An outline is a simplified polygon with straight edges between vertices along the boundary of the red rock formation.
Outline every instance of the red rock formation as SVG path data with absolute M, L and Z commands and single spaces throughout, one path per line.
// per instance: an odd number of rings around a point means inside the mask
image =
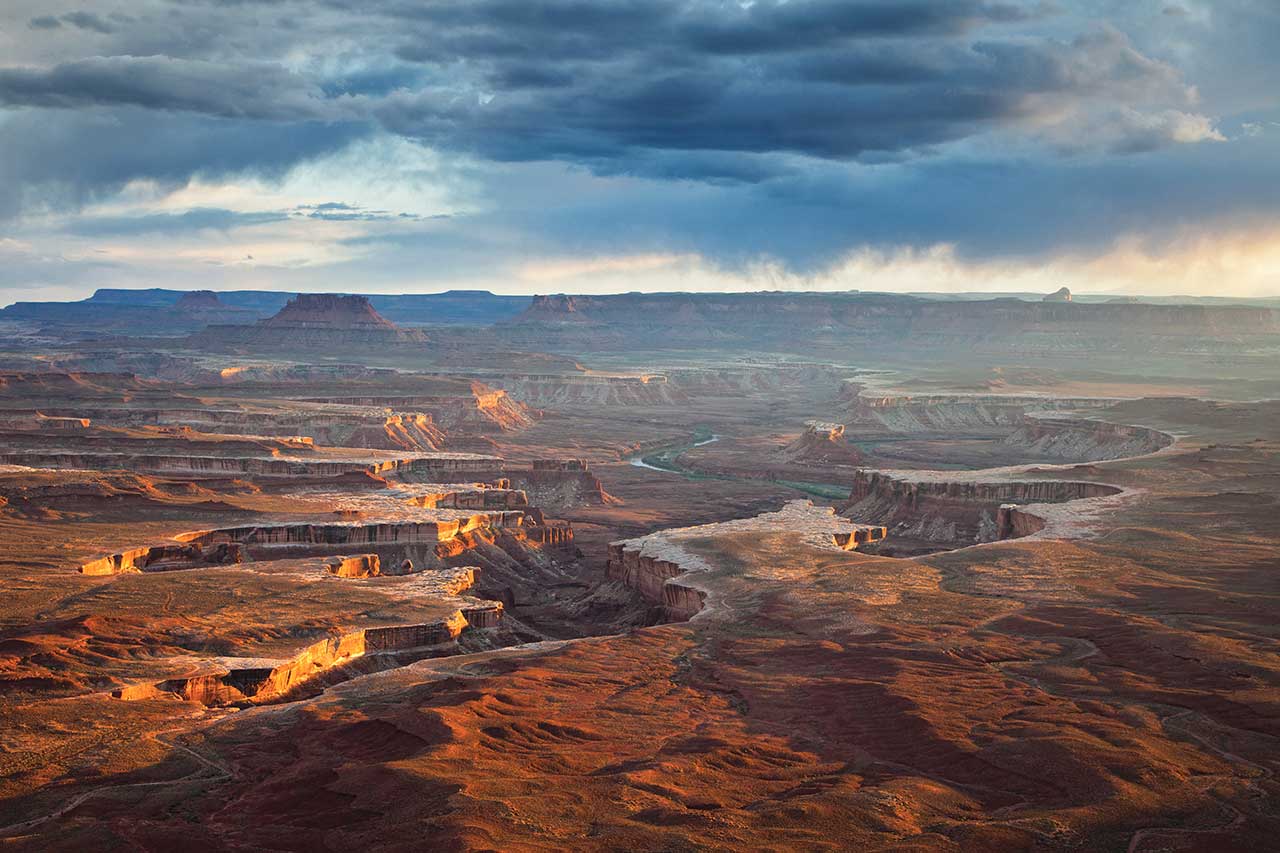
M 477 432 L 498 430 L 511 431 L 529 427 L 534 421 L 534 413 L 524 404 L 510 398 L 504 390 L 491 387 L 481 382 L 472 382 L 469 386 L 469 394 L 356 395 L 303 398 L 304 402 L 322 403 L 351 407 L 382 407 L 426 412 L 443 428 L 450 431 Z
M 1021 509 L 1015 504 L 1003 504 L 999 507 L 996 524 L 996 538 L 1000 540 L 1020 538 L 1034 534 L 1044 529 L 1046 524 L 1043 518 Z
M 616 501 L 604 489 L 600 480 L 591 473 L 585 460 L 577 459 L 534 460 L 529 470 L 508 468 L 504 471 L 514 485 L 527 493 L 531 502 L 538 506 L 557 511 L 564 508 L 581 505 L 604 505 Z
M 271 456 L 251 457 L 111 453 L 72 453 L 24 451 L 0 454 L 0 463 L 42 468 L 71 469 L 128 470 L 141 472 L 220 476 L 248 474 L 265 477 L 298 478 L 325 478 L 356 474 L 382 475 L 397 472 L 409 472 L 433 477 L 435 482 L 447 482 L 458 479 L 473 480 L 477 474 L 493 473 L 501 469 L 502 461 L 493 457 L 465 454 L 449 454 L 381 460 L 292 458 Z
M 289 660 L 230 658 L 213 659 L 206 666 L 206 672 L 151 684 L 134 685 L 113 691 L 114 698 L 126 700 L 150 699 L 166 694 L 175 694 L 185 699 L 212 706 L 243 702 L 260 702 L 275 699 L 313 679 L 324 671 L 370 654 L 389 653 L 450 643 L 469 627 L 484 629 L 499 626 L 504 612 L 501 602 L 479 602 L 456 611 L 443 619 L 428 623 L 369 628 L 322 640 L 307 647 Z
M 1034 451 L 1044 456 L 1073 460 L 1097 461 L 1138 456 L 1154 452 L 1172 444 L 1174 440 L 1172 436 L 1150 428 L 1083 419 L 1026 417 L 1018 429 L 1004 439 L 1005 443 Z
M 349 578 L 359 578 L 374 577 L 381 574 L 379 554 L 374 553 L 351 556 L 337 556 L 329 559 L 326 565 L 326 571 L 338 577 Z
M 1003 480 L 947 479 L 936 472 L 873 472 L 857 471 L 848 503 L 838 510 L 847 517 L 887 525 L 893 533 L 894 543 L 920 541 L 936 543 L 934 547 L 957 547 L 1037 532 L 1044 527 L 1030 513 L 1014 509 L 1013 505 L 1037 503 L 1058 503 L 1117 495 L 1122 489 L 1099 483 L 1058 480 Z
M 9 411 L 0 416 L 0 429 L 62 432 L 72 432 L 86 430 L 91 426 L 91 419 L 86 417 L 73 417 L 49 416 L 37 411 Z
M 366 297 L 357 295 L 323 294 L 301 294 L 288 302 L 276 315 L 262 322 L 262 327 L 280 329 L 313 328 L 333 331 L 352 330 L 382 330 L 392 332 L 398 328 L 375 311 Z
M 204 546 L 193 543 L 182 545 L 177 544 L 139 547 L 89 561 L 80 567 L 80 573 L 88 575 L 104 575 L 179 570 L 212 566 L 239 564 L 244 561 L 244 550 L 238 542 L 220 542 Z
M 647 600 L 664 608 L 666 617 L 671 621 L 686 621 L 702 609 L 705 595 L 689 586 L 674 583 L 672 579 L 684 574 L 688 569 L 674 562 L 642 554 L 640 547 L 623 542 L 609 544 L 607 576 L 636 591 Z
M 808 422 L 805 431 L 782 451 L 782 457 L 792 462 L 825 466 L 853 466 L 864 462 L 862 454 L 845 439 L 845 428 L 843 424 L 814 422 Z
M 188 339 L 188 344 L 197 348 L 221 350 L 247 347 L 268 350 L 291 349 L 341 349 L 350 347 L 419 345 L 427 342 L 427 336 L 419 330 L 404 330 L 377 313 L 364 296 L 331 294 L 300 294 L 273 316 L 254 325 L 212 325 Z

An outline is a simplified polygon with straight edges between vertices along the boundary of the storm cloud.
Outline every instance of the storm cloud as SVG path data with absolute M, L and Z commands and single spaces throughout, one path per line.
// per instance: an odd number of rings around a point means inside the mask
M 355 10 L 338 0 L 106 0 L 90 10 L 15 0 L 0 22 L 0 215 L 15 223 L 66 215 L 65 231 L 81 238 L 264 228 L 286 208 L 295 227 L 365 227 L 348 244 L 402 252 L 431 215 L 455 215 L 447 227 L 421 231 L 433 247 L 447 234 L 468 246 L 503 234 L 518 251 L 679 251 L 738 266 L 764 255 L 800 270 L 817 268 L 858 247 L 954 244 L 962 254 L 1042 253 L 1104 243 L 1119 233 L 1213 218 L 1250 222 L 1277 212 L 1253 181 L 1276 172 L 1277 62 L 1269 48 L 1280 35 L 1280 12 L 1265 0 L 1136 4 L 1097 0 L 1085 16 L 1069 4 L 1024 0 L 524 0 L 375 0 Z M 325 206 L 325 197 L 263 201 L 261 208 L 232 211 L 202 202 L 188 212 L 134 210 L 122 219 L 85 209 L 144 191 L 158 201 L 195 183 L 246 186 L 284 182 L 375 142 L 383 150 L 419 149 L 435 163 L 430 169 L 382 157 L 349 164 L 371 189 L 348 209 Z M 453 206 L 407 211 L 378 197 L 403 183 L 450 196 Z M 1219 198 L 1202 175 L 1241 188 L 1234 201 Z

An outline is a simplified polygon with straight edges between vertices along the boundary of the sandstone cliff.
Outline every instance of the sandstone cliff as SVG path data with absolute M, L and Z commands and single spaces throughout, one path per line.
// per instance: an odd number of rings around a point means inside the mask
M 832 508 L 816 507 L 807 499 L 788 502 L 778 511 L 725 522 L 659 531 L 639 538 L 609 544 L 607 576 L 624 584 L 655 605 L 661 617 L 669 621 L 686 621 L 704 610 L 708 596 L 704 581 L 697 576 L 713 569 L 691 546 L 695 543 L 718 537 L 787 535 L 799 544 L 819 549 L 851 550 L 884 539 L 887 530 L 881 525 L 856 523 L 838 516 Z
M 187 344 L 195 348 L 221 351 L 243 349 L 272 350 L 311 349 L 341 350 L 359 347 L 400 347 L 426 344 L 427 336 L 419 330 L 402 329 L 378 314 L 365 296 L 330 294 L 299 294 L 276 314 L 253 325 L 213 325 L 187 339 Z
M 895 542 L 917 550 L 942 549 L 1028 535 L 1045 527 L 1037 513 L 1021 508 L 1030 505 L 1059 504 L 1121 495 L 1121 488 L 1099 483 L 1064 480 L 1040 480 L 982 472 L 967 475 L 960 472 L 899 471 L 857 471 L 848 501 L 838 512 L 851 518 L 887 525 Z
M 782 456 L 789 461 L 806 464 L 829 466 L 848 466 L 860 464 L 863 460 L 862 454 L 845 438 L 845 428 L 844 424 L 811 421 L 807 423 L 805 431 L 782 451 Z
M 1013 298 L 977 300 L 936 300 L 888 294 L 836 293 L 643 294 L 633 293 L 609 296 L 540 296 L 508 325 L 507 337 L 522 344 L 540 340 L 554 347 L 589 349 L 635 348 L 640 340 L 651 348 L 742 346 L 803 350 L 859 346 L 895 350 L 944 349 L 1066 352 L 1197 351 L 1214 337 L 1213 346 L 1231 348 L 1252 336 L 1273 337 L 1280 333 L 1280 324 L 1271 308 L 1247 305 L 1179 305 L 1083 303 L 1076 301 L 1029 302 Z

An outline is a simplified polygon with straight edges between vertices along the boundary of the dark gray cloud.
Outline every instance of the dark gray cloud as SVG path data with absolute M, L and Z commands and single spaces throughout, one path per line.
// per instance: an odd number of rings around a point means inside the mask
M 28 110 L 16 112 L 0 123 L 0 186 L 18 190 L 0 193 L 0 217 L 16 215 L 24 210 L 67 209 L 109 197 L 133 181 L 149 180 L 163 187 L 177 189 L 197 175 L 214 179 L 239 175 L 279 178 L 295 164 L 340 150 L 370 132 L 369 126 L 357 123 L 295 122 L 285 123 L 164 114 L 138 108 L 122 108 L 113 110 L 57 111 Z
M 385 130 L 441 149 L 498 161 L 564 160 L 606 175 L 632 174 L 674 179 L 759 181 L 794 169 L 777 155 L 870 162 L 929 153 L 933 148 L 1011 125 L 1030 124 L 1098 100 L 1108 113 L 1106 143 L 1114 151 L 1144 150 L 1187 139 L 1192 122 L 1173 115 L 1190 107 L 1194 94 L 1173 65 L 1141 53 L 1118 29 L 1099 25 L 1068 41 L 1021 31 L 1055 16 L 1046 3 L 977 0 L 763 0 L 750 4 L 714 0 L 440 0 L 430 3 L 381 0 L 357 18 L 331 5 L 304 21 L 299 3 L 240 3 L 230 15 L 225 5 L 191 3 L 163 16 L 141 14 L 121 37 L 123 47 L 156 46 L 157 55 L 89 56 L 43 66 L 0 67 L 0 105 L 86 110 L 124 106 L 277 122 L 376 120 Z M 267 15 L 293 22 L 280 36 L 276 51 L 297 53 L 312 32 L 335 36 L 343 25 L 380 34 L 382 53 L 284 66 L 261 39 L 260 24 Z M 94 13 L 72 12 L 57 20 L 106 34 L 115 27 Z M 173 15 L 192 17 L 191 35 L 173 32 Z M 1143 121 L 1143 110 L 1154 103 L 1164 119 Z M 158 52 L 160 32 L 174 54 Z M 1054 139 L 1054 145 L 1070 150 L 1073 140 Z
M 40 30 L 53 30 L 62 27 L 64 23 L 76 28 L 100 34 L 110 34 L 116 32 L 117 28 L 115 23 L 88 11 L 75 11 L 58 16 L 48 15 L 42 15 L 31 18 L 28 23 L 30 28 Z
M 91 12 L 81 10 L 65 14 L 60 18 L 64 22 L 81 29 L 101 34 L 109 34 L 115 32 L 117 26 Z
M 94 57 L 62 63 L 46 69 L 0 68 L 0 104 L 12 106 L 67 108 L 129 105 L 154 110 L 198 112 L 216 116 L 298 120 L 341 117 L 341 110 L 313 83 L 274 64 L 254 62 L 231 65 L 158 56 L 146 57 Z
M 1177 0 L 1155 4 L 1092 0 L 1087 5 L 1011 0 L 374 0 L 355 11 L 343 0 L 104 0 L 90 10 L 46 9 L 33 0 L 17 0 L 0 27 L 23 33 L 0 71 L 0 217 L 103 200 L 138 179 L 175 189 L 195 177 L 278 177 L 363 139 L 401 137 L 461 164 L 479 195 L 446 227 L 417 226 L 431 245 L 464 238 L 484 245 L 475 256 L 489 259 L 497 250 L 468 227 L 573 251 L 690 250 L 736 265 L 763 254 L 807 270 L 859 245 L 957 244 L 962 252 L 997 253 L 1106 242 L 1127 231 L 1178 225 L 1202 217 L 1259 217 L 1280 204 L 1263 192 L 1279 158 L 1269 126 L 1280 117 L 1276 91 L 1280 6 L 1271 0 Z M 407 219 L 372 196 L 244 217 L 213 210 L 76 223 L 84 236 L 234 228 L 258 215 L 370 223 L 370 244 L 377 244 L 376 223 Z M 524 197 L 510 185 L 511 174 L 539 174 L 544 183 Z M 604 178 L 573 199 L 563 174 Z M 544 163 L 564 164 L 570 171 L 553 178 Z M 392 242 L 415 238 L 384 224 Z
M 78 236 L 97 237 L 146 235 L 151 234 L 177 234 L 210 230 L 225 232 L 235 228 L 273 223 L 287 220 L 287 214 L 279 212 L 241 212 L 217 208 L 197 208 L 179 213 L 158 213 L 128 216 L 90 216 L 78 218 L 67 227 L 67 232 Z
M 742 155 L 789 154 L 840 160 L 874 159 L 960 140 L 987 130 L 1062 112 L 1090 98 L 1135 110 L 1135 105 L 1189 106 L 1195 95 L 1172 64 L 1145 56 L 1117 29 L 1100 25 L 1070 40 L 1004 34 L 1007 26 L 1047 15 L 1039 5 L 968 2 L 759 2 L 752 5 L 674 2 L 587 4 L 566 0 L 534 4 L 489 0 L 450 1 L 401 12 L 409 25 L 426 20 L 398 52 L 429 67 L 438 84 L 392 94 L 373 109 L 390 130 L 438 146 L 505 161 L 565 159 L 604 173 L 718 179 L 737 174 L 749 180 L 770 175 L 766 162 L 745 168 Z M 1110 141 L 1114 151 L 1178 142 L 1155 121 L 1138 127 L 1143 142 Z M 683 162 L 662 152 L 702 152 Z

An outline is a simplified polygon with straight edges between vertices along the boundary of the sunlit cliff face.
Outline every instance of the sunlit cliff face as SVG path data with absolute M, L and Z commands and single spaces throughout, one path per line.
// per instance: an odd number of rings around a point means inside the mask
M 18 0 L 0 14 L 0 296 L 70 298 L 100 287 L 172 284 L 177 276 L 194 287 L 301 289 L 437 290 L 457 285 L 506 291 L 812 288 L 904 290 L 1038 290 L 1235 295 L 1276 294 L 1274 236 L 1280 180 L 1279 6 L 1263 1 L 1074 4 L 791 0 L 728 5 L 704 0 L 535 1 L 515 7 L 499 0 L 449 0 L 418 6 L 378 1 L 357 13 L 319 2 L 168 5 L 157 0 L 110 0 L 79 11 Z

